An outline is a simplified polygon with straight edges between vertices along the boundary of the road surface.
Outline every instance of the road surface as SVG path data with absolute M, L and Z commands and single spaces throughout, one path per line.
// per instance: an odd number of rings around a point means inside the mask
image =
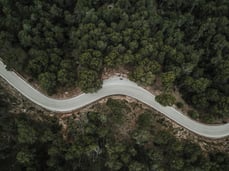
M 4 78 L 5 80 L 22 94 L 30 100 L 35 103 L 51 111 L 62 112 L 66 112 L 74 110 L 80 108 L 96 101 L 107 96 L 114 95 L 125 95 L 136 99 L 157 110 L 182 126 L 195 133 L 205 137 L 212 138 L 221 138 L 225 137 L 229 135 L 229 123 L 221 125 L 208 125 L 197 122 L 184 115 L 172 107 L 165 107 L 161 105 L 155 101 L 155 96 L 146 90 L 139 86 L 133 82 L 125 78 L 120 79 L 119 77 L 112 77 L 104 81 L 101 89 L 95 93 L 89 94 L 82 94 L 78 96 L 68 99 L 60 100 L 51 98 L 44 95 L 38 91 L 20 77 L 15 73 L 5 69 L 5 66 L 0 60 L 0 76 Z

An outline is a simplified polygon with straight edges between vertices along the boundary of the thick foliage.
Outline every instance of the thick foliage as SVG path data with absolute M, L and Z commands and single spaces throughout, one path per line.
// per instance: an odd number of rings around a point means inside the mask
M 184 0 L 169 0 L 165 1 L 157 0 L 78 0 L 74 1 L 68 0 L 59 0 L 49 1 L 35 0 L 11 1 L 0 0 L 0 55 L 9 68 L 14 68 L 18 71 L 24 72 L 38 79 L 42 87 L 52 94 L 58 86 L 72 86 L 76 84 L 85 91 L 94 91 L 101 86 L 100 76 L 105 67 L 127 66 L 131 71 L 130 76 L 133 80 L 151 86 L 159 76 L 166 91 L 176 85 L 182 92 L 185 99 L 197 109 L 206 113 L 207 117 L 229 117 L 229 17 L 229 0 Z

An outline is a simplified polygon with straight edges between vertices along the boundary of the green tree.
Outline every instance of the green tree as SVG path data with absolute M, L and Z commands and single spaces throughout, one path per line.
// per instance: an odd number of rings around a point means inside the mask
M 149 112 L 144 112 L 144 113 L 140 115 L 137 121 L 138 124 L 141 129 L 145 129 L 150 128 L 150 127 L 152 123 L 152 114 Z
M 155 97 L 155 100 L 164 106 L 173 106 L 171 105 L 175 104 L 176 99 L 175 98 L 175 97 L 168 93 L 163 93 Z
M 101 87 L 101 83 L 102 83 L 100 79 L 98 74 L 93 70 L 90 70 L 86 68 L 81 68 L 83 69 L 79 70 L 78 77 L 78 81 L 79 79 L 78 83 L 79 87 L 84 91 L 89 92 L 93 92 L 99 88 Z
M 176 158 L 178 159 L 173 159 L 171 162 L 171 168 L 175 170 L 182 170 L 184 165 L 184 162 L 182 158 Z
M 7 69 L 13 69 L 13 68 L 20 72 L 21 71 L 23 71 L 25 67 L 26 61 L 28 58 L 28 57 L 25 51 L 21 48 L 16 48 L 8 47 L 4 49 L 0 52 L 1 57 L 2 56 L 4 63 L 5 61 L 7 65 Z
M 143 164 L 136 161 L 134 162 L 132 162 L 128 167 L 129 170 L 132 171 L 142 171 L 146 170 L 146 166 Z
M 24 122 L 22 122 L 18 120 L 17 122 L 16 120 L 18 132 L 18 142 L 24 144 L 34 144 L 36 142 L 37 138 L 36 131 L 30 126 L 26 123 Z
M 32 38 L 26 31 L 22 30 L 18 33 L 18 37 L 22 46 L 25 47 L 27 47 L 31 46 L 32 40 Z
M 174 73 L 175 72 L 169 71 L 171 72 L 162 73 L 161 76 L 161 81 L 163 85 L 166 90 L 172 87 L 173 86 L 173 82 L 174 82 L 176 77 Z
M 56 86 L 56 76 L 52 73 L 46 72 L 41 74 L 40 74 L 38 78 L 39 80 L 39 82 L 43 89 L 47 91 L 48 94 L 52 94 L 55 90 Z
M 188 90 L 189 88 L 189 91 L 199 93 L 204 92 L 209 85 L 210 85 L 211 81 L 205 78 L 201 78 L 194 80 L 193 78 L 189 77 L 186 79 L 185 79 L 184 83 Z
M 19 163 L 25 166 L 30 166 L 32 164 L 33 160 L 33 156 L 30 152 L 26 151 L 28 152 L 23 151 L 19 151 L 21 152 L 18 152 L 16 158 Z

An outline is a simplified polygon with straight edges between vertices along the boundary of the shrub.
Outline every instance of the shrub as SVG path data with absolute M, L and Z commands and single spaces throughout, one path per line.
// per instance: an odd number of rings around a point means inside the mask
M 175 97 L 168 93 L 163 93 L 161 94 L 157 96 L 156 96 L 155 100 L 164 106 L 172 106 L 175 102 L 176 101 Z

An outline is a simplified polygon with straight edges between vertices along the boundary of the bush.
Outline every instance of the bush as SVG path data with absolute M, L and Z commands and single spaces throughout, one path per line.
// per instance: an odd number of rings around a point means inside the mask
M 188 113 L 189 116 L 194 119 L 198 119 L 199 117 L 199 113 L 193 110 L 189 110 Z
M 183 108 L 184 106 L 185 105 L 181 102 L 177 102 L 176 105 L 178 108 Z
M 155 100 L 161 104 L 161 105 L 166 106 L 172 106 L 175 102 L 176 101 L 175 97 L 168 93 L 163 93 L 161 94 L 157 96 L 156 96 Z
M 138 124 L 140 128 L 147 128 L 145 129 L 149 128 L 152 123 L 152 113 L 146 112 L 144 112 L 144 113 L 140 115 L 137 121 Z

